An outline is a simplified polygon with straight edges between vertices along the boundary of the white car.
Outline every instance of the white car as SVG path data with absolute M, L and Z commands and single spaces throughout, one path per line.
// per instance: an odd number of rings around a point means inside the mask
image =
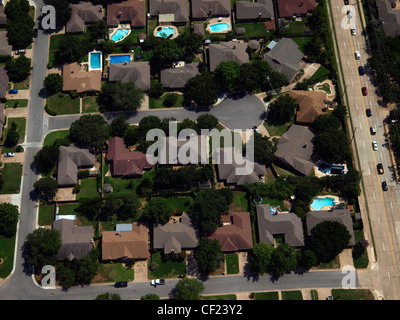
M 351 35 L 356 35 L 356 29 L 352 28 L 351 31 Z
M 358 61 L 359 60 L 361 56 L 360 57 L 360 52 L 359 51 L 355 51 L 355 57 Z
M 156 287 L 158 285 L 163 285 L 165 284 L 165 280 L 163 279 L 154 279 L 156 280 L 151 280 L 151 285 Z
M 13 153 L 5 153 L 5 155 L 3 156 L 8 157 L 13 157 L 16 155 Z
M 378 150 L 378 145 L 376 141 L 374 141 L 372 142 L 373 150 L 376 151 Z

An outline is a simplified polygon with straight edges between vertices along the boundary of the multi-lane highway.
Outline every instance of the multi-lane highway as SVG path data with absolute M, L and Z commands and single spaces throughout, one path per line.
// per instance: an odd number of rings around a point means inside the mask
M 351 138 L 356 150 L 355 155 L 356 163 L 362 173 L 362 177 L 364 192 L 361 200 L 363 220 L 370 223 L 377 263 L 371 271 L 377 275 L 371 277 L 371 285 L 380 291 L 385 299 L 400 299 L 400 279 L 399 275 L 400 257 L 400 203 L 398 193 L 399 188 L 392 174 L 392 164 L 384 130 L 383 121 L 389 112 L 378 104 L 380 99 L 373 84 L 367 63 L 368 57 L 366 42 L 366 35 L 364 31 L 358 4 L 355 0 L 351 0 L 349 6 L 345 7 L 343 0 L 329 0 L 329 9 L 334 26 L 335 45 L 339 54 L 337 58 L 339 65 L 344 90 L 343 95 L 346 103 L 348 102 L 350 120 L 352 124 L 351 131 Z M 342 24 L 345 18 L 351 26 L 350 19 L 354 19 L 356 33 L 352 34 L 350 30 Z M 382 163 L 384 170 L 384 174 L 378 174 L 377 163 Z M 384 191 L 382 187 L 383 180 L 387 182 L 388 190 Z M 368 73 L 363 75 L 359 71 L 361 65 Z M 376 127 L 376 134 L 371 134 L 371 127 Z M 378 146 L 377 150 L 372 149 L 374 140 Z M 361 91 L 364 86 L 367 91 L 367 96 Z M 360 52 L 360 59 L 356 58 L 356 51 Z M 367 116 L 367 109 L 371 109 L 371 116 Z M 346 16 L 349 9 L 352 16 Z

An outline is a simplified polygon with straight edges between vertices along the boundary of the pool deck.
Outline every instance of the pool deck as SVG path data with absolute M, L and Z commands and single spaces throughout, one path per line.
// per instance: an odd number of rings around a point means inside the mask
M 333 195 L 327 195 L 325 196 L 319 196 L 313 199 L 318 199 L 333 198 L 334 200 L 334 205 L 336 205 L 343 201 L 337 196 Z M 310 206 L 310 211 L 323 211 L 331 209 L 332 206 L 325 206 L 320 209 L 321 210 L 316 210 Z
M 131 32 L 131 26 L 128 24 L 124 24 L 122 25 L 118 25 L 118 27 L 113 28 L 109 28 L 109 39 L 115 42 L 116 43 L 123 41 L 126 37 L 128 37 Z M 119 40 L 115 41 L 110 38 L 116 33 L 118 29 L 129 29 L 129 31 L 124 37 Z
M 220 18 L 213 18 L 209 20 L 209 24 L 207 25 L 206 30 L 207 31 L 211 34 L 220 34 L 227 33 L 232 30 L 231 18 L 229 17 L 222 17 Z M 219 23 L 226 23 L 229 25 L 229 29 L 221 31 L 211 31 L 210 26 L 210 25 L 217 24 Z
M 98 70 L 102 71 L 103 67 L 102 69 L 102 52 L 100 51 L 92 51 L 88 53 L 88 71 L 91 71 Z M 92 68 L 91 65 L 91 54 L 94 53 L 99 53 L 100 55 L 100 68 Z

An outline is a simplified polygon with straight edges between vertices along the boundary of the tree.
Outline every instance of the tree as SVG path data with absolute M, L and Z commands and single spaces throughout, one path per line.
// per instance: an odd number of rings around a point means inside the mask
M 297 106 L 297 105 L 294 99 L 288 95 L 281 95 L 270 104 L 267 118 L 267 122 L 271 125 L 283 125 L 287 122 L 294 116 L 294 112 Z
M 81 36 L 72 35 L 68 35 L 63 37 L 59 45 L 59 49 L 56 53 L 57 58 L 61 63 L 76 62 L 81 62 L 83 58 L 89 50 L 93 49 L 93 44 L 87 39 Z
M 73 262 L 73 268 L 75 272 L 75 279 L 76 284 L 85 285 L 87 285 L 91 283 L 91 281 L 94 277 L 98 269 L 98 265 L 97 261 L 96 261 L 89 256 L 85 256 L 84 258 L 78 259 L 75 258 L 72 262 Z
M 143 195 L 152 194 L 153 192 L 154 181 L 150 178 L 146 177 L 140 183 L 137 188 L 137 193 Z
M 129 195 L 131 196 L 126 196 L 122 198 L 121 199 L 122 202 L 120 207 L 118 211 L 117 212 L 117 218 L 122 221 L 126 221 L 131 219 L 135 220 L 136 219 L 138 214 L 138 210 L 140 206 L 138 197 L 135 195 Z
M 80 147 L 87 148 L 91 148 L 102 149 L 106 140 L 109 136 L 109 127 L 107 123 L 104 118 L 100 115 L 84 115 L 72 123 L 70 127 L 70 132 L 69 137 L 71 141 L 77 143 Z
M 70 264 L 66 262 L 64 263 L 60 263 L 57 265 L 56 272 L 56 277 L 58 282 L 64 289 L 68 289 L 75 285 L 76 280 L 75 277 L 75 272 L 68 266 L 66 266 Z
M 46 3 L 48 5 L 52 5 L 55 9 L 56 13 L 56 28 L 60 28 L 64 27 L 69 20 L 71 16 L 72 10 L 70 6 L 69 5 L 69 1 L 65 0 L 47 0 Z
M 149 96 L 153 98 L 158 99 L 163 95 L 165 91 L 162 85 L 159 81 L 151 81 L 149 93 Z
M 276 146 L 272 144 L 272 143 L 267 136 L 263 136 L 259 133 L 258 132 L 254 132 L 254 136 L 251 138 L 254 139 L 254 160 L 260 164 L 264 164 L 268 166 L 272 163 L 275 158 L 274 153 L 276 150 Z
M 271 257 L 270 266 L 270 270 L 276 274 L 276 275 L 281 276 L 287 273 L 295 270 L 297 266 L 298 254 L 297 249 L 285 243 L 282 243 L 272 252 Z
M 91 41 L 94 41 L 98 39 L 104 39 L 107 34 L 107 25 L 105 21 L 103 20 L 99 20 L 94 22 L 93 22 L 89 25 L 88 26 L 88 30 L 90 34 L 90 37 Z
M 218 123 L 219 123 L 218 119 L 214 116 L 208 113 L 206 113 L 199 116 L 196 121 L 197 121 L 197 127 L 200 129 L 206 129 L 210 130 L 217 127 Z
M 212 240 L 208 238 L 204 237 L 199 240 L 198 245 L 195 251 L 195 257 L 200 272 L 204 274 L 209 274 L 215 271 L 219 267 L 220 261 L 223 261 L 223 255 L 221 250 L 222 248 L 218 240 Z
M 142 295 L 141 300 L 160 300 L 160 297 L 156 294 L 147 294 L 143 296 Z
M 59 147 L 54 145 L 52 146 L 45 146 L 40 150 L 38 151 L 34 157 L 34 161 L 39 170 L 43 173 L 49 173 L 53 168 L 56 164 L 59 156 Z
M 6 14 L 7 18 L 7 33 L 9 44 L 15 48 L 20 49 L 28 47 L 32 42 L 34 34 L 33 30 L 35 23 L 33 19 L 29 14 L 30 8 L 29 2 L 26 0 L 11 0 L 7 2 L 4 10 Z
M 340 127 L 340 121 L 337 117 L 332 114 L 323 114 L 316 117 L 312 125 L 313 129 L 314 129 L 315 133 L 319 133 L 332 130 L 338 130 Z
M 56 93 L 62 90 L 63 83 L 63 79 L 61 75 L 59 74 L 54 74 L 56 73 L 47 75 L 43 83 L 44 86 L 48 92 L 52 94 L 55 93 Z
M 194 278 L 184 278 L 177 283 L 175 287 L 175 298 L 178 300 L 198 300 L 200 299 L 200 295 L 204 290 L 204 286 L 202 282 Z
M 53 199 L 56 194 L 58 190 L 58 181 L 50 177 L 45 177 L 40 179 L 34 184 L 34 191 L 39 195 L 40 199 L 47 202 Z
M 266 243 L 256 243 L 253 247 L 250 262 L 251 268 L 255 271 L 261 274 L 262 274 L 268 271 L 271 260 L 271 256 L 273 251 L 274 251 L 274 247 Z
M 223 62 L 219 64 L 216 68 L 214 72 L 214 77 L 217 84 L 223 89 L 231 93 L 236 88 L 238 79 L 240 75 L 240 64 L 235 61 L 226 61 L 228 62 Z
M 318 264 L 318 260 L 314 252 L 310 250 L 305 250 L 305 251 L 301 253 L 299 263 L 299 265 L 303 266 L 306 270 L 308 270 L 312 267 Z
M 21 55 L 16 59 L 14 59 L 7 61 L 6 66 L 8 72 L 9 80 L 13 82 L 21 82 L 25 80 L 29 76 L 31 69 L 31 59 L 26 57 L 25 55 Z
M 156 198 L 152 198 L 149 202 L 147 206 L 145 208 L 143 213 L 145 217 L 155 223 L 162 223 L 162 224 L 166 223 L 173 214 L 174 213 L 174 209 L 165 198 L 158 197 Z
M 143 90 L 135 86 L 134 82 L 124 82 L 119 81 L 115 82 L 108 82 L 102 86 L 102 89 L 98 98 L 98 102 L 100 106 L 104 107 L 106 111 L 135 111 L 140 107 L 142 102 L 144 98 L 144 94 Z
M 62 244 L 59 231 L 55 229 L 40 228 L 35 230 L 27 236 L 26 249 L 27 249 L 26 258 L 28 264 L 34 266 L 36 274 L 40 274 L 43 266 L 48 265 L 56 265 L 56 255 L 58 251 Z
M 0 235 L 6 237 L 13 237 L 16 233 L 18 220 L 19 218 L 19 214 L 16 206 L 15 206 L 10 203 L 1 203 L 0 206 Z
M 336 221 L 325 221 L 316 225 L 311 231 L 309 239 L 307 239 L 307 247 L 314 252 L 319 262 L 328 262 L 335 258 L 345 248 L 349 245 L 349 241 L 351 237 L 350 233 L 344 225 Z
M 110 130 L 111 136 L 116 136 L 121 137 L 121 138 L 125 136 L 125 134 L 128 129 L 129 125 L 126 121 L 126 116 L 123 114 L 121 114 L 114 118 L 111 123 Z
M 181 59 L 184 55 L 184 49 L 178 45 L 177 41 L 169 40 L 165 40 L 160 42 L 154 47 L 152 61 L 158 69 L 163 68 L 170 68 L 173 62 Z
M 100 211 L 103 207 L 103 202 L 102 198 L 98 197 L 94 197 L 96 198 L 80 198 L 79 201 L 79 205 L 76 209 L 76 211 L 87 218 L 91 221 L 94 221 L 98 216 L 100 212 Z
M 105 294 L 101 294 L 97 296 L 95 300 L 122 300 L 119 294 L 115 293 L 103 293 Z
M 10 130 L 8 130 L 6 139 L 4 143 L 7 147 L 13 147 L 17 145 L 19 140 L 19 134 L 17 130 L 13 128 L 10 128 Z
M 178 95 L 176 94 L 170 94 L 168 95 L 167 95 L 163 103 L 164 106 L 170 108 L 168 107 L 173 107 L 177 101 L 178 99 Z
M 190 105 L 191 101 L 194 101 L 197 106 L 202 107 L 206 106 L 210 106 L 217 102 L 218 95 L 217 92 L 217 87 L 211 74 L 207 73 L 203 73 L 195 76 L 188 81 L 185 87 L 185 94 L 184 96 L 186 105 Z
M 316 134 L 314 140 L 314 146 L 316 150 L 323 160 L 330 163 L 341 163 L 345 161 L 350 155 L 350 149 L 349 142 L 346 135 L 343 131 L 337 130 L 329 130 Z
M 103 41 L 98 44 L 97 47 L 98 50 L 103 52 L 103 54 L 107 55 L 113 53 L 114 50 L 116 46 L 115 42 L 111 40 L 105 40 L 107 41 Z
M 199 48 L 201 48 L 203 44 L 203 38 L 202 36 L 195 33 L 181 33 L 175 40 L 179 47 L 183 48 L 185 57 L 186 58 L 185 60 L 192 58 Z

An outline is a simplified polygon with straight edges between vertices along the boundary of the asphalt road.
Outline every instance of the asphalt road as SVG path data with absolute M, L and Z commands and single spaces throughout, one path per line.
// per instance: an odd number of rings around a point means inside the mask
M 348 8 L 343 9 L 344 5 L 343 0 L 330 0 L 343 76 L 347 93 L 353 130 L 350 137 L 355 143 L 361 170 L 368 212 L 363 212 L 364 222 L 369 218 L 372 231 L 378 265 L 375 270 L 380 276 L 374 280 L 374 288 L 382 289 L 385 299 L 400 299 L 400 276 L 399 272 L 400 258 L 400 220 L 399 211 L 400 205 L 398 193 L 399 188 L 393 178 L 391 171 L 392 165 L 388 148 L 385 140 L 383 122 L 389 112 L 380 106 L 380 99 L 376 92 L 377 88 L 373 84 L 370 74 L 360 75 L 358 71 L 358 66 L 364 66 L 368 72 L 368 52 L 365 37 L 362 28 L 361 19 L 356 1 L 351 0 L 350 4 L 355 10 L 356 35 L 351 35 L 350 30 L 342 28 L 342 22 Z M 382 163 L 386 172 L 382 175 L 378 175 L 376 165 Z M 382 191 L 381 184 L 386 179 L 390 190 Z M 370 135 L 370 126 L 376 126 L 377 130 L 376 135 Z M 372 141 L 378 142 L 378 150 L 374 151 L 372 147 Z M 368 96 L 362 96 L 362 87 L 367 87 Z M 367 117 L 366 112 L 367 107 L 372 111 L 372 117 Z M 359 51 L 361 56 L 358 61 L 355 57 L 355 51 Z

